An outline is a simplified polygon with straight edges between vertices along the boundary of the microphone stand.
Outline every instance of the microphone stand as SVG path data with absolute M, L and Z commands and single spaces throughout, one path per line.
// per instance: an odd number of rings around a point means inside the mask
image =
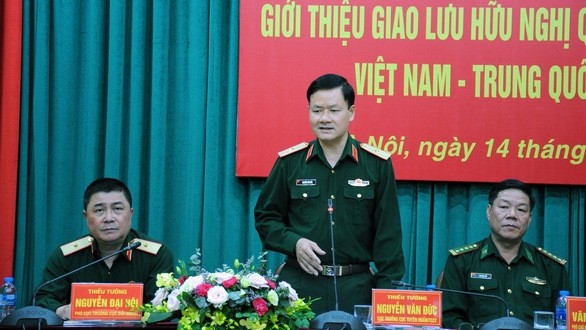
M 333 201 L 330 197 L 328 200 L 328 206 L 327 210 L 329 215 L 332 258 L 332 265 L 334 268 L 333 280 L 335 300 L 335 310 L 323 313 L 311 320 L 310 325 L 310 329 L 331 330 L 366 330 L 366 326 L 356 317 L 353 315 L 343 311 L 339 311 L 337 281 L 335 251 L 335 245 L 333 223 Z
M 41 284 L 35 291 L 32 300 L 32 306 L 28 306 L 15 310 L 4 318 L 0 323 L 0 327 L 5 326 L 16 326 L 26 330 L 28 326 L 34 326 L 39 330 L 43 325 L 52 326 L 62 326 L 64 321 L 54 312 L 48 309 L 36 305 L 36 296 L 41 288 L 49 284 L 62 279 L 66 277 L 114 256 L 136 248 L 141 245 L 141 242 L 137 241 L 124 248 L 69 272 L 56 277 Z
M 407 283 L 400 281 L 393 280 L 391 284 L 398 287 L 408 287 L 420 289 L 455 293 L 467 295 L 478 296 L 497 299 L 505 305 L 506 311 L 506 315 L 503 317 L 495 319 L 481 326 L 480 329 L 485 330 L 531 330 L 534 328 L 526 322 L 514 317 L 510 317 L 510 309 L 508 304 L 502 297 L 495 295 L 483 294 L 481 293 L 465 291 L 434 287 L 432 288 L 425 286 L 420 286 Z
M 332 264 L 334 267 L 333 283 L 334 287 L 335 301 L 335 310 L 338 311 L 339 309 L 338 298 L 337 279 L 337 275 L 335 270 L 336 264 L 336 258 L 335 256 L 336 254 L 334 242 L 333 217 L 333 201 L 330 197 L 330 199 L 328 199 L 328 208 L 330 228 L 330 233 L 332 252 Z

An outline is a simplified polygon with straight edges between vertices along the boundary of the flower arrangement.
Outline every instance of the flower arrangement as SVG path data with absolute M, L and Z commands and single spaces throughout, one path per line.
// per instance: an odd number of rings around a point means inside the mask
M 262 266 L 257 269 L 253 263 L 255 258 L 250 258 L 244 265 L 235 260 L 233 269 L 225 265 L 214 272 L 209 272 L 201 267 L 201 254 L 199 248 L 190 259 L 190 264 L 180 261 L 176 271 L 180 277 L 175 277 L 173 273 L 157 274 L 157 292 L 152 302 L 139 307 L 143 313 L 142 322 L 146 324 L 170 320 L 178 317 L 178 329 L 208 330 L 217 329 L 289 329 L 308 328 L 310 320 L 316 315 L 310 308 L 312 301 L 304 301 L 289 284 L 283 281 L 277 282 L 277 276 L 264 270 L 266 252 L 259 256 Z

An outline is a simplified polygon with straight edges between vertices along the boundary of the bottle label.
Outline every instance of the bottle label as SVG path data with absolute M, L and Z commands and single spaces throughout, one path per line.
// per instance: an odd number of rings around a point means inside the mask
M 7 305 L 14 305 L 16 301 L 16 295 L 14 294 L 5 294 L 4 297 L 4 303 Z

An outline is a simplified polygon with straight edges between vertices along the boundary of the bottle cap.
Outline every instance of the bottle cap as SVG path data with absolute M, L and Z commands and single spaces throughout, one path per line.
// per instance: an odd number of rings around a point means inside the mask
M 14 282 L 14 279 L 11 277 L 5 277 L 4 280 L 4 282 L 8 282 L 10 283 Z
M 570 294 L 568 290 L 560 290 L 560 296 L 569 296 L 569 294 Z

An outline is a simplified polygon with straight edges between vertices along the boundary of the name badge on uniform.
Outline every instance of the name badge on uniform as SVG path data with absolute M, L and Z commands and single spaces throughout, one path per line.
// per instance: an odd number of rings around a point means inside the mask
M 296 179 L 296 186 L 314 186 L 317 184 L 317 180 L 315 179 Z
M 348 184 L 351 186 L 358 187 L 365 187 L 369 185 L 369 181 L 363 180 L 359 178 L 352 180 L 348 180 Z
M 470 272 L 470 277 L 474 279 L 485 279 L 487 280 L 492 279 L 492 274 L 488 273 L 480 273 L 472 272 L 471 274 Z

